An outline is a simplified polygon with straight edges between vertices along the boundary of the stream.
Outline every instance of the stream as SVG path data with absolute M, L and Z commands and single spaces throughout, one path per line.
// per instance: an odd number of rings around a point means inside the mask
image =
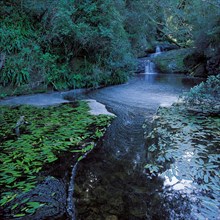
M 103 140 L 99 142 L 93 151 L 86 155 L 84 159 L 74 165 L 72 169 L 67 196 L 66 207 L 62 207 L 72 220 L 154 220 L 199 219 L 203 220 L 210 219 L 220 219 L 218 215 L 219 211 L 218 206 L 213 215 L 208 214 L 205 217 L 199 214 L 202 208 L 200 204 L 194 203 L 192 206 L 192 199 L 196 200 L 200 195 L 195 195 L 191 199 L 184 184 L 189 185 L 189 181 L 181 183 L 182 190 L 177 189 L 178 184 L 174 183 L 174 187 L 169 191 L 167 185 L 167 179 L 157 177 L 149 178 L 144 168 L 147 163 L 147 158 L 148 150 L 146 146 L 146 135 L 152 130 L 152 120 L 159 106 L 169 106 L 173 103 L 178 100 L 178 96 L 187 91 L 195 85 L 202 81 L 200 80 L 177 74 L 162 74 L 156 73 L 154 64 L 146 57 L 146 64 L 145 73 L 139 74 L 132 78 L 125 84 L 107 87 L 86 93 L 72 91 L 63 93 L 55 93 L 24 96 L 11 98 L 1 101 L 1 104 L 28 104 L 40 106 L 51 105 L 68 102 L 75 98 L 84 99 L 93 99 L 105 105 L 108 110 L 117 116 L 108 128 Z M 68 219 L 67 214 L 62 217 L 55 216 L 54 219 Z M 69 166 L 69 164 L 60 164 L 63 168 Z M 63 189 L 60 194 L 65 194 Z M 216 193 L 217 200 L 220 198 Z M 184 148 L 183 153 L 188 150 Z M 41 219 L 39 216 L 35 219 Z M 192 158 L 194 154 L 190 154 Z M 190 167 L 189 163 L 186 167 Z M 218 200 L 217 206 L 220 204 Z
M 164 184 L 161 178 L 148 179 L 144 171 L 147 150 L 145 144 L 144 133 L 150 130 L 152 118 L 159 106 L 166 106 L 170 105 L 177 100 L 178 96 L 189 89 L 196 84 L 195 80 L 189 78 L 182 75 L 164 74 L 154 74 L 141 74 L 133 78 L 126 84 L 109 87 L 91 92 L 81 98 L 91 98 L 106 105 L 109 111 L 113 112 L 117 117 L 108 129 L 103 141 L 83 160 L 78 165 L 75 178 L 75 191 L 74 198 L 76 210 L 76 220 L 83 220 L 91 219 L 96 220 L 103 219 L 108 220 L 127 219 L 131 220 L 146 219 L 192 219 L 190 213 L 190 206 L 184 198 L 177 194 L 169 195 L 164 191 Z M 144 130 L 142 126 L 147 119 L 148 125 Z

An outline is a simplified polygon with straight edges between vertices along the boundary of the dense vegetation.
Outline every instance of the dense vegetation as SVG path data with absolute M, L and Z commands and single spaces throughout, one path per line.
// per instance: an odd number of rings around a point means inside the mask
M 133 10 L 126 7 L 124 2 L 101 1 L 48 1 L 5 1 L 1 3 L 1 33 L 0 52 L 5 58 L 4 67 L 1 71 L 1 83 L 3 86 L 10 85 L 20 86 L 25 84 L 29 87 L 36 87 L 41 84 L 45 86 L 52 86 L 56 89 L 87 87 L 95 87 L 102 85 L 121 83 L 127 79 L 128 71 L 133 69 L 134 58 L 140 50 L 140 44 L 142 47 L 147 43 L 143 35 L 139 36 L 135 33 L 138 30 L 132 30 L 133 24 L 126 20 L 125 14 L 130 14 L 129 10 Z M 137 28 L 143 26 L 144 20 L 140 20 Z M 134 13 L 139 13 L 139 7 L 134 9 Z M 131 46 L 131 40 L 136 42 Z
M 147 141 L 148 151 L 146 168 L 149 178 L 153 178 L 158 175 L 170 182 L 167 187 L 178 189 L 184 188 L 190 199 L 196 194 L 196 199 L 192 203 L 192 207 L 194 203 L 199 204 L 199 210 L 194 210 L 195 219 L 198 219 L 198 216 L 202 216 L 201 219 L 206 218 L 215 219 L 219 212 L 219 179 L 220 155 L 219 153 L 220 139 L 219 135 L 220 131 L 220 120 L 219 116 L 220 112 L 220 75 L 215 76 L 210 76 L 207 81 L 193 88 L 183 96 L 179 103 L 175 103 L 170 107 L 160 107 L 153 122 L 153 130 L 148 134 Z
M 63 158 L 68 158 L 68 155 L 75 155 L 75 162 L 81 159 L 85 153 L 93 149 L 96 141 L 103 136 L 106 126 L 109 124 L 112 117 L 103 115 L 97 116 L 88 115 L 88 105 L 84 102 L 79 103 L 65 104 L 59 107 L 51 107 L 40 109 L 35 107 L 23 106 L 10 108 L 6 107 L 0 107 L 0 143 L 1 151 L 0 155 L 1 161 L 0 175 L 1 197 L 0 203 L 1 207 L 9 207 L 9 203 L 22 193 L 30 191 L 49 174 L 48 167 L 50 171 L 56 160 L 64 166 Z M 11 212 L 14 217 L 19 217 L 35 212 L 36 209 L 44 205 L 38 202 L 31 202 L 27 199 L 26 201 L 13 204 Z M 16 124 L 21 115 L 25 116 L 26 123 L 21 124 L 19 128 L 19 135 L 16 129 Z
M 0 31 L 0 82 L 1 90 L 9 86 L 14 88 L 13 93 L 19 93 L 30 92 L 37 88 L 42 89 L 51 87 L 57 90 L 70 88 L 93 87 L 104 85 L 121 83 L 127 80 L 128 74 L 134 70 L 136 57 L 145 55 L 144 50 L 152 51 L 158 42 L 170 43 L 179 47 L 196 47 L 196 51 L 185 60 L 186 64 L 190 67 L 192 73 L 199 68 L 204 72 L 215 74 L 219 73 L 220 47 L 219 37 L 220 32 L 219 25 L 220 6 L 219 1 L 182 0 L 178 1 L 172 0 L 167 1 L 137 0 L 133 1 L 129 0 L 112 1 L 108 0 L 89 1 L 73 0 L 58 0 L 32 1 L 11 0 L 0 2 L 0 20 L 1 24 Z

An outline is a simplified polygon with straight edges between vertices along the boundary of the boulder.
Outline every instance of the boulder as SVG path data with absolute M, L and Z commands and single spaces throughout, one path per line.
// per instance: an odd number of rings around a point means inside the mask
M 189 68 L 189 72 L 193 74 L 195 76 L 205 77 L 206 75 L 206 68 L 205 66 L 206 62 L 206 58 L 203 54 L 196 51 L 192 51 L 192 53 L 186 56 L 183 61 L 186 67 L 187 66 Z
M 218 56 L 211 57 L 211 58 L 207 60 L 206 69 L 208 73 L 208 75 L 216 75 L 220 73 L 220 55 L 216 55 Z
M 181 49 L 176 45 L 168 43 L 164 43 L 156 45 L 159 46 L 161 49 L 161 51 L 165 51 L 176 50 Z
M 184 59 L 192 53 L 192 49 L 180 49 L 176 50 L 172 50 L 158 54 L 156 57 L 152 58 L 152 60 L 156 65 L 156 66 L 160 72 L 167 73 L 185 73 L 189 72 L 190 68 L 185 65 L 184 60 Z

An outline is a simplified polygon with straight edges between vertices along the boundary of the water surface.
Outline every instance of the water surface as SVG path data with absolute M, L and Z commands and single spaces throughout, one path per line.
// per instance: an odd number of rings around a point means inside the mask
M 164 184 L 161 178 L 148 179 L 144 170 L 144 166 L 146 163 L 146 149 L 145 145 L 144 132 L 150 129 L 150 123 L 154 114 L 160 105 L 170 105 L 177 100 L 178 96 L 184 92 L 189 90 L 195 84 L 195 80 L 189 78 L 182 75 L 164 74 L 141 74 L 132 79 L 126 84 L 109 87 L 91 92 L 85 97 L 94 99 L 106 105 L 108 109 L 118 116 L 109 128 L 102 143 L 78 165 L 75 182 L 75 202 L 77 215 L 77 219 L 81 220 L 92 219 L 119 219 L 128 220 L 149 219 L 172 219 L 172 216 L 177 219 L 189 219 L 190 213 L 190 206 L 182 196 L 177 194 L 173 197 L 164 192 Z M 145 120 L 149 122 L 144 130 L 142 126 Z

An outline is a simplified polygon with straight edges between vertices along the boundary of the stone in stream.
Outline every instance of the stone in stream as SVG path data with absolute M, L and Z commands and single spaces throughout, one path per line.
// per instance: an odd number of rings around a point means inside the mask
M 87 102 L 91 110 L 90 111 L 89 110 L 90 114 L 94 115 L 98 115 L 103 114 L 113 116 L 115 117 L 116 115 L 112 113 L 111 113 L 106 109 L 105 105 L 102 104 L 93 99 L 86 99 L 85 101 Z

